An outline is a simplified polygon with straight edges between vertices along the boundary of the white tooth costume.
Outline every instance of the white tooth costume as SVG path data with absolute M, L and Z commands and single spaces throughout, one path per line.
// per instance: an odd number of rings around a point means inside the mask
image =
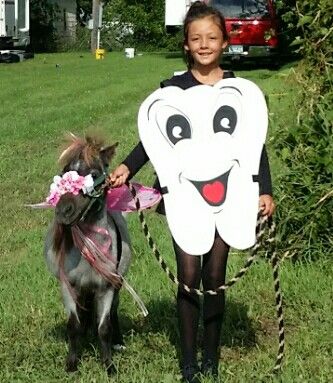
M 168 224 L 173 237 L 179 246 L 186 252 L 193 255 L 199 255 L 207 253 L 213 245 L 216 230 L 227 244 L 238 249 L 245 249 L 254 245 L 259 196 L 259 184 L 252 179 L 258 173 L 262 149 L 265 141 L 268 123 L 267 107 L 263 93 L 253 82 L 240 78 L 229 78 L 220 81 L 213 86 L 200 85 L 183 90 L 178 87 L 171 86 L 156 90 L 141 105 L 138 117 L 139 134 L 143 145 L 157 173 L 161 186 L 167 190 L 163 196 Z

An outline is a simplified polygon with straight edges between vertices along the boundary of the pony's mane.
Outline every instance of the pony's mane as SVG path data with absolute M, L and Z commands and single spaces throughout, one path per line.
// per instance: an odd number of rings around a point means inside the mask
M 68 146 L 63 151 L 60 156 L 58 161 L 62 167 L 64 167 L 73 161 L 80 159 L 84 160 L 89 167 L 92 163 L 94 158 L 98 157 L 100 152 L 104 145 L 104 140 L 98 137 L 94 136 L 79 137 L 71 133 L 68 136 L 66 140 Z

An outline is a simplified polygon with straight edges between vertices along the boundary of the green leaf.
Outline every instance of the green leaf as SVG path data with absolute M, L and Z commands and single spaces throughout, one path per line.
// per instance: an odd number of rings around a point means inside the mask
M 281 152 L 281 156 L 283 160 L 285 160 L 290 157 L 290 151 L 288 147 L 284 147 Z
M 327 29 L 329 28 L 324 27 L 320 29 L 321 36 L 322 34 L 323 36 L 327 34 L 329 30 Z
M 308 15 L 306 15 L 301 18 L 300 19 L 297 25 L 299 27 L 304 25 L 307 24 L 311 23 L 313 21 L 313 17 Z
M 293 46 L 297 46 L 303 44 L 304 40 L 305 39 L 303 39 L 299 36 L 297 36 L 295 40 L 291 42 L 293 43 L 290 44 L 291 48 Z

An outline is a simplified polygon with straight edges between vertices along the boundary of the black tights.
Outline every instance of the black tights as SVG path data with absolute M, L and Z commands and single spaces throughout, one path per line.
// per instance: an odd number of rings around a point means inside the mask
M 216 235 L 212 249 L 202 257 L 202 264 L 201 257 L 187 254 L 173 241 L 177 262 L 178 279 L 190 287 L 199 288 L 202 279 L 203 290 L 214 289 L 225 283 L 225 278 L 229 247 L 218 235 Z M 197 343 L 197 337 L 200 309 L 199 297 L 195 294 L 191 294 L 179 289 L 177 296 L 177 305 L 180 334 L 181 351 L 184 365 L 196 363 Z M 204 328 L 203 341 L 203 359 L 217 361 L 218 357 L 219 341 L 221 330 L 225 301 L 225 296 L 223 292 L 213 296 L 205 295 L 203 303 L 203 324 Z

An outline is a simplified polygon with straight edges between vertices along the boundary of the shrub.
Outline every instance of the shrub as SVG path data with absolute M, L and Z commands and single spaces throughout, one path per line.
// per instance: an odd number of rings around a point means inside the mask
M 285 170 L 278 181 L 278 198 L 280 202 L 278 212 L 281 240 L 280 246 L 282 250 L 297 254 L 311 257 L 330 253 L 333 245 L 332 215 L 333 209 L 333 190 L 332 186 L 333 172 L 333 136 L 332 123 L 333 119 L 332 106 L 333 97 L 332 82 L 332 64 L 333 28 L 330 23 L 333 18 L 333 5 L 330 0 L 322 0 L 315 2 L 309 0 L 297 1 L 295 9 L 298 20 L 295 26 L 297 34 L 292 44 L 302 54 L 303 59 L 296 69 L 294 77 L 301 89 L 301 96 L 297 101 L 298 117 L 294 124 L 281 131 L 276 135 L 275 148 L 283 163 Z
M 164 0 L 152 0 L 144 2 L 137 0 L 114 0 L 106 5 L 104 11 L 104 21 L 105 25 L 103 29 L 102 38 L 102 44 L 106 47 L 110 47 L 113 49 L 119 49 L 128 46 L 132 46 L 139 50 L 150 51 L 165 49 L 174 51 L 178 49 L 178 35 L 168 34 L 165 29 L 164 22 Z
M 83 26 L 77 25 L 75 35 L 75 39 L 57 39 L 56 43 L 57 51 L 59 52 L 84 51 L 88 51 L 90 50 L 91 38 L 91 31 L 87 28 Z

